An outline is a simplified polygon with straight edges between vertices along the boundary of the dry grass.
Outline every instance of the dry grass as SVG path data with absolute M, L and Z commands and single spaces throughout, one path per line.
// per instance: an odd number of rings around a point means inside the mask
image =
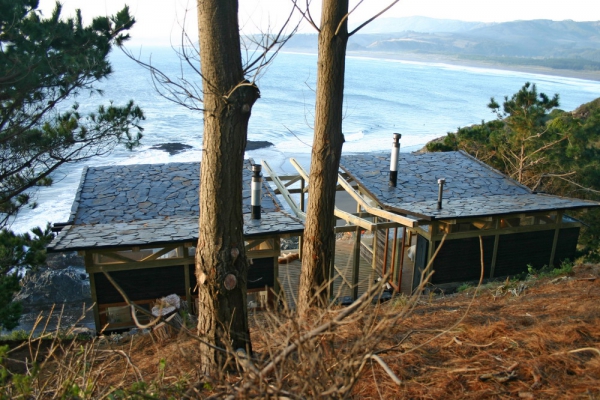
M 251 332 L 255 357 L 253 362 L 237 357 L 236 366 L 211 379 L 198 375 L 198 341 L 183 332 L 160 344 L 150 336 L 134 336 L 120 343 L 98 340 L 55 353 L 44 365 L 53 374 L 39 374 L 32 384 L 36 388 L 28 398 L 71 397 L 73 382 L 78 384 L 81 398 L 122 398 L 137 395 L 141 397 L 240 398 L 331 398 L 382 399 L 571 398 L 600 398 L 600 265 L 575 266 L 573 275 L 566 279 L 529 281 L 522 292 L 508 290 L 510 283 L 500 291 L 494 286 L 483 287 L 476 296 L 463 294 L 439 298 L 397 299 L 377 306 L 368 301 L 341 319 L 347 307 L 318 311 L 308 320 L 299 321 L 288 309 L 277 312 L 259 312 L 251 317 Z M 5 394 L 19 394 L 9 381 L 0 390 Z M 84 356 L 87 367 L 77 369 Z

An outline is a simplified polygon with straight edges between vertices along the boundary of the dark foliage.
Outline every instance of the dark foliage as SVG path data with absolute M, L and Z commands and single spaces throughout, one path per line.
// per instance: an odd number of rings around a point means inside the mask
M 51 174 L 63 164 L 84 160 L 94 156 L 105 154 L 121 143 L 130 149 L 137 145 L 141 136 L 140 121 L 144 119 L 141 109 L 131 102 L 120 108 L 112 104 L 99 106 L 97 111 L 87 115 L 80 112 L 73 98 L 82 93 L 101 93 L 93 85 L 111 74 L 108 55 L 113 45 L 119 46 L 128 39 L 127 32 L 135 22 L 126 7 L 113 17 L 96 17 L 89 26 L 83 26 L 80 11 L 74 19 L 60 19 L 61 7 L 58 2 L 50 18 L 41 18 L 37 0 L 0 0 L 0 230 L 0 326 L 9 330 L 17 324 L 21 307 L 11 299 L 19 289 L 19 279 L 24 270 L 41 265 L 45 259 L 45 247 L 51 239 L 50 231 L 37 228 L 30 234 L 18 235 L 5 228 L 8 220 L 26 205 L 33 207 L 28 190 L 36 186 L 49 186 L 52 182 Z
M 88 115 L 80 113 L 77 103 L 69 107 L 66 103 L 82 92 L 97 91 L 92 85 L 112 73 L 107 57 L 112 45 L 119 45 L 129 38 L 126 32 L 134 23 L 126 7 L 113 17 L 99 17 L 94 19 L 90 26 L 83 26 L 80 12 L 74 19 L 61 20 L 60 16 L 61 8 L 59 3 L 48 19 L 40 18 L 37 0 L 0 0 L 0 182 L 0 228 L 8 218 L 31 201 L 27 190 L 35 186 L 46 186 L 52 184 L 51 173 L 65 163 L 78 161 L 109 152 L 120 142 L 130 148 L 138 144 L 141 129 L 137 123 L 144 118 L 142 111 L 131 102 L 121 108 L 111 104 L 99 107 L 96 112 Z
M 558 94 L 551 98 L 537 91 L 535 85 L 526 83 L 519 92 L 510 97 L 506 96 L 502 105 L 492 99 L 489 106 L 496 115 L 497 119 L 457 130 L 442 139 L 429 143 L 426 147 L 428 151 L 441 151 L 464 150 L 536 191 L 565 196 L 595 200 L 600 200 L 600 99 L 583 105 L 573 112 L 566 112 L 558 109 Z M 574 213 L 585 223 L 580 241 L 581 253 L 593 259 L 600 259 L 600 211 L 593 209 Z
M 48 226 L 45 230 L 38 228 L 34 228 L 31 236 L 29 233 L 21 234 L 16 234 L 6 229 L 0 230 L 0 328 L 11 330 L 18 324 L 19 317 L 21 313 L 21 305 L 13 300 L 13 295 L 20 290 L 20 276 L 25 270 L 41 266 L 45 262 L 46 256 L 45 247 L 52 240 L 53 236 Z

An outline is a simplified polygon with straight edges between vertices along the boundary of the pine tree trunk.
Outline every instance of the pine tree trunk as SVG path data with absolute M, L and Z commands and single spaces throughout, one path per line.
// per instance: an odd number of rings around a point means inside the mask
M 243 237 L 242 191 L 242 169 L 250 111 L 259 94 L 258 87 L 244 81 L 240 49 L 237 0 L 198 0 L 198 15 L 201 67 L 204 98 L 204 123 L 203 152 L 201 168 L 199 236 L 196 254 L 196 274 L 198 283 L 199 307 L 198 333 L 207 344 L 201 344 L 202 364 L 200 368 L 204 374 L 213 374 L 223 361 L 223 354 L 210 346 L 242 348 L 251 353 L 251 345 L 247 317 L 246 291 L 248 262 L 245 253 Z
M 323 0 L 321 27 L 319 34 L 319 41 L 316 104 L 313 148 L 311 158 L 309 189 L 309 201 L 304 235 L 302 268 L 297 306 L 300 313 L 305 315 L 311 305 L 323 305 L 327 300 L 327 290 L 319 291 L 329 280 L 329 267 L 333 261 L 335 191 L 339 166 L 344 139 L 342 131 L 343 102 L 346 48 L 348 37 L 347 23 L 344 19 L 348 11 L 348 0 Z

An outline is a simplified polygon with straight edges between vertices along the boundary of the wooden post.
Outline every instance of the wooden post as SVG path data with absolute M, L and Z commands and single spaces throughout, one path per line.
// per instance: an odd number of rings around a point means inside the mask
M 389 237 L 389 228 L 385 230 L 386 234 L 384 248 L 383 260 L 382 271 L 382 276 L 386 276 L 385 275 L 387 271 L 387 257 L 388 253 Z
M 391 269 L 391 273 L 390 278 L 392 282 L 396 282 L 397 272 L 397 265 L 398 265 L 396 257 L 397 251 L 397 245 L 398 245 L 397 241 L 398 227 L 395 227 L 393 233 L 394 231 L 394 236 L 392 246 L 392 253 L 390 269 Z
M 374 280 L 374 275 L 377 270 L 377 264 L 378 236 L 378 231 L 376 228 L 373 232 L 372 247 L 372 266 L 371 264 L 372 270 L 373 278 Z M 378 222 L 378 217 L 374 216 L 374 223 L 377 224 Z
M 355 235 L 355 239 L 353 255 L 352 281 L 352 296 L 353 300 L 357 300 L 358 296 L 358 286 L 360 263 L 360 258 L 361 236 L 361 228 L 358 226 L 356 226 Z M 357 213 L 360 213 L 361 206 L 357 203 Z
M 84 259 L 86 271 L 89 275 L 90 282 L 91 296 L 92 300 L 94 304 L 93 309 L 95 325 L 96 329 L 96 333 L 99 333 L 102 328 L 100 325 L 99 307 L 96 290 L 95 279 L 93 269 L 93 255 L 90 250 L 85 251 Z
M 499 233 L 496 233 L 495 235 L 493 251 L 491 264 L 490 273 L 490 278 L 493 278 L 497 259 L 498 250 L 500 237 Z M 500 218 L 496 218 L 495 223 L 495 230 L 497 231 L 500 227 Z
M 305 197 L 304 193 L 305 187 L 305 182 L 304 178 L 301 178 L 300 181 L 301 188 L 300 193 L 300 207 L 301 211 L 305 212 Z
M 437 221 L 433 221 L 431 225 L 431 230 L 428 235 L 429 247 L 426 265 L 430 262 L 433 257 L 433 255 L 435 252 L 435 245 L 434 236 L 435 236 L 434 232 L 437 232 L 438 226 L 438 225 Z
M 300 181 L 301 186 L 300 195 L 300 208 L 302 212 L 305 212 L 305 182 L 304 178 L 301 178 Z M 298 239 L 298 252 L 299 260 L 302 260 L 303 237 L 301 234 Z
M 557 245 L 560 232 L 560 230 L 562 223 L 562 219 L 563 213 L 562 211 L 558 211 L 556 217 L 555 225 L 556 224 L 555 230 L 552 247 L 549 263 L 549 267 L 554 267 L 554 262 L 556 250 Z
M 400 293 L 402 292 L 401 285 L 402 285 L 403 271 L 404 258 L 405 252 L 406 242 L 406 238 L 407 232 L 406 227 L 403 227 L 403 232 L 401 244 L 401 249 L 399 253 L 399 257 L 400 257 L 398 265 L 398 288 Z M 409 239 L 409 246 L 411 245 L 411 241 Z M 412 238 L 412 233 L 411 236 Z
M 192 295 L 191 290 L 192 292 L 190 277 L 189 268 L 190 270 L 190 265 L 188 264 L 184 264 L 184 273 L 185 285 L 186 301 L 188 304 L 188 309 L 191 315 L 193 313 L 192 310 L 194 310 L 195 306 L 192 302 Z M 187 251 L 187 247 L 183 249 Z
M 274 260 L 274 268 L 273 272 L 274 276 L 274 287 L 273 289 L 277 296 L 281 295 L 280 294 L 279 277 L 279 267 L 278 260 L 281 250 L 281 240 L 279 236 L 275 237 L 277 238 L 273 238 Z

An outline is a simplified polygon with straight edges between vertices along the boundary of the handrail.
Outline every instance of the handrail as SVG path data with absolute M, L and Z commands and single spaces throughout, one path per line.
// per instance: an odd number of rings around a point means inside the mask
M 338 174 L 338 182 L 346 191 L 352 197 L 357 201 L 360 206 L 364 208 L 366 212 L 379 217 L 385 218 L 391 221 L 396 222 L 404 226 L 412 228 L 418 226 L 418 221 L 414 219 L 407 217 L 374 207 L 370 206 L 341 175 L 342 174 Z
M 337 217 L 362 228 L 372 232 L 373 231 L 377 230 L 377 224 L 356 216 L 352 214 L 342 210 L 334 206 L 334 215 Z M 290 158 L 290 162 L 299 173 L 300 175 L 305 181 L 309 182 L 309 176 L 303 168 L 294 158 Z
M 297 217 L 303 220 L 307 219 L 306 218 L 306 214 L 302 211 L 291 197 L 289 192 L 286 187 L 277 175 L 266 161 L 262 159 L 262 164 L 269 175 L 272 181 L 276 186 L 281 194 L 289 205 L 292 210 Z

